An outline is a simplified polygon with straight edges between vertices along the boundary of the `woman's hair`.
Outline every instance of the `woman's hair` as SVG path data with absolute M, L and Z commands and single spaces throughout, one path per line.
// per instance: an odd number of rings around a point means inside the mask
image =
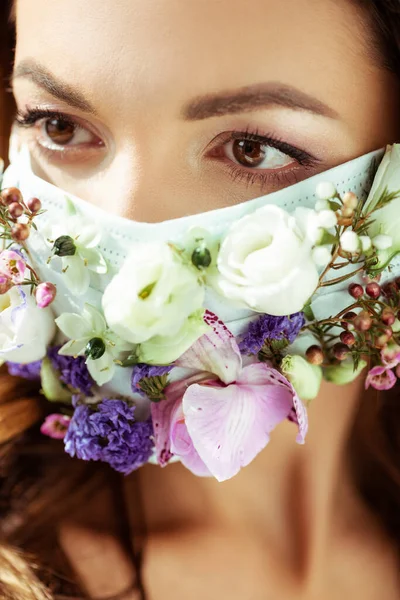
M 57 539 L 57 525 L 64 517 L 74 515 L 107 485 L 112 488 L 116 503 L 120 503 L 121 478 L 102 465 L 74 460 L 65 454 L 61 444 L 40 435 L 39 424 L 48 409 L 48 404 L 41 398 L 37 385 L 9 376 L 4 368 L 0 373 L 0 596 L 5 599 L 20 600 L 88 597 L 81 592 Z M 361 404 L 349 442 L 355 480 L 361 495 L 376 515 L 400 552 L 400 409 L 399 386 L 382 394 L 368 393 Z M 358 5 L 368 27 L 368 37 L 372 51 L 371 60 L 379 60 L 382 67 L 395 72 L 400 80 L 400 0 L 349 0 Z M 14 111 L 13 100 L 8 88 L 8 79 L 12 64 L 15 40 L 14 31 L 15 13 L 6 2 L 1 2 L 0 14 L 0 68 L 3 85 L 0 91 L 0 155 L 6 160 L 8 140 Z

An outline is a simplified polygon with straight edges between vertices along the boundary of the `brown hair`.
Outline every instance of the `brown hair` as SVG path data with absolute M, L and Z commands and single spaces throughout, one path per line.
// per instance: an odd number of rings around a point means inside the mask
M 35 386 L 9 376 L 2 369 L 0 378 L 0 597 L 11 600 L 48 600 L 52 598 L 85 598 L 56 539 L 56 525 L 66 515 L 77 512 L 95 493 L 107 486 L 111 488 L 116 501 L 121 509 L 121 478 L 101 465 L 72 460 L 64 453 L 60 443 L 41 438 L 37 424 L 48 409 Z M 397 387 L 384 394 L 371 393 L 367 395 L 360 408 L 349 443 L 354 467 L 354 475 L 361 494 L 380 520 L 388 534 L 400 551 L 400 414 L 399 391 Z M 396 72 L 400 78 L 400 0 L 354 0 L 365 12 L 376 33 L 371 44 L 374 55 L 380 58 L 382 66 Z M 8 72 L 12 64 L 14 11 L 8 26 L 7 2 L 3 2 L 0 11 L 0 67 L 4 85 L 0 92 L 0 114 L 10 116 L 0 123 L 0 155 L 7 157 L 7 146 L 14 107 L 11 95 L 6 93 Z M 129 548 L 134 564 L 140 564 L 140 551 Z

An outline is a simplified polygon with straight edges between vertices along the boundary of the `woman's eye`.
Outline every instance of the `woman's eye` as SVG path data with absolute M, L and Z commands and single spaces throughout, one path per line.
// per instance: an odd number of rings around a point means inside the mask
M 235 139 L 224 144 L 226 156 L 232 161 L 245 167 L 256 169 L 270 169 L 270 170 L 282 168 L 296 162 L 294 158 L 278 149 L 259 141 L 243 139 Z
M 60 147 L 83 144 L 92 142 L 93 134 L 79 125 L 70 121 L 63 120 L 59 118 L 50 118 L 43 121 L 40 127 L 40 132 L 43 137 L 40 143 L 41 143 L 47 147 L 51 146 Z

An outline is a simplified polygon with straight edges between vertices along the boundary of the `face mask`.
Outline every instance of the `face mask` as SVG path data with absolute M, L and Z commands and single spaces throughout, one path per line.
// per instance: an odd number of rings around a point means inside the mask
M 47 398 L 65 403 L 67 415 L 51 414 L 41 428 L 44 434 L 64 439 L 66 452 L 87 460 L 103 460 L 124 474 L 151 460 L 163 466 L 178 459 L 196 475 L 214 476 L 220 481 L 231 478 L 266 446 L 271 430 L 287 417 L 298 425 L 297 441 L 303 444 L 307 430 L 305 402 L 316 396 L 323 375 L 340 383 L 350 381 L 366 365 L 360 353 L 355 369 L 349 354 L 370 329 L 367 303 L 373 300 L 366 292 L 360 271 L 381 267 L 396 244 L 383 226 L 372 231 L 365 206 L 387 201 L 379 175 L 365 204 L 382 151 L 373 152 L 280 191 L 230 207 L 153 224 L 143 223 L 115 216 L 39 178 L 33 173 L 28 146 L 17 147 L 15 133 L 10 142 L 10 165 L 4 174 L 2 188 L 18 187 L 26 204 L 32 197 L 40 199 L 42 211 L 26 211 L 17 219 L 30 237 L 0 255 L 0 274 L 4 274 L 3 326 L 8 328 L 0 349 L 11 373 L 32 377 L 39 376 Z M 394 373 L 397 345 L 392 342 L 381 347 L 388 350 L 382 373 L 369 376 L 372 384 L 384 386 Z M 329 333 L 337 335 L 335 350 L 326 351 L 319 325 L 342 312 L 346 316 L 331 323 Z M 377 294 L 379 284 L 370 281 L 368 292 Z M 343 265 L 338 269 L 328 269 L 332 260 Z M 393 325 L 387 306 L 387 330 Z M 346 311 L 358 296 L 360 305 Z M 355 232 L 349 224 L 357 221 L 359 229 Z M 384 208 L 393 210 L 395 199 Z M 31 277 L 32 285 L 20 285 Z M 349 293 L 349 283 L 353 285 L 353 298 Z M 384 327 L 377 333 L 384 338 Z

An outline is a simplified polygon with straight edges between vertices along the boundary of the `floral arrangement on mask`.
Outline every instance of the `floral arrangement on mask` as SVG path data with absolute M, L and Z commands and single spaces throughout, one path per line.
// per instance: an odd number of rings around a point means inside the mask
M 390 389 L 400 377 L 400 282 L 391 277 L 391 263 L 400 250 L 400 166 L 399 145 L 387 150 L 366 200 L 349 191 L 341 196 L 332 183 L 318 183 L 315 208 L 298 208 L 290 213 L 270 203 L 233 223 L 219 240 L 202 228 L 188 231 L 184 239 L 167 242 L 134 242 L 121 269 L 113 274 L 101 252 L 101 234 L 92 223 L 86 224 L 69 201 L 67 218 L 49 231 L 41 226 L 42 202 L 37 198 L 24 199 L 18 188 L 2 189 L 0 207 L 3 247 L 0 253 L 0 356 L 11 374 L 41 381 L 42 394 L 55 406 L 40 429 L 50 437 L 62 439 L 69 454 L 85 460 L 101 460 L 126 475 L 149 461 L 164 466 L 177 459 L 198 476 L 214 476 L 219 482 L 231 478 L 252 461 L 267 444 L 275 427 L 287 418 L 298 426 L 297 442 L 304 443 L 308 427 L 306 405 L 317 396 L 323 378 L 337 384 L 348 384 L 366 369 L 365 388 Z M 92 276 L 109 278 L 99 303 L 83 302 L 80 312 L 56 311 L 58 293 L 55 283 L 41 280 L 28 244 L 32 233 L 42 236 L 49 248 L 48 266 L 64 280 L 71 294 L 85 300 Z M 207 287 L 235 306 L 251 309 L 253 316 L 245 331 L 236 337 L 218 316 L 205 308 Z M 339 290 L 346 300 L 338 312 L 320 320 L 315 315 L 317 299 L 329 288 Z M 129 373 L 132 396 L 112 393 L 110 385 L 117 372 Z M 148 414 L 138 414 L 137 398 L 148 399 Z

